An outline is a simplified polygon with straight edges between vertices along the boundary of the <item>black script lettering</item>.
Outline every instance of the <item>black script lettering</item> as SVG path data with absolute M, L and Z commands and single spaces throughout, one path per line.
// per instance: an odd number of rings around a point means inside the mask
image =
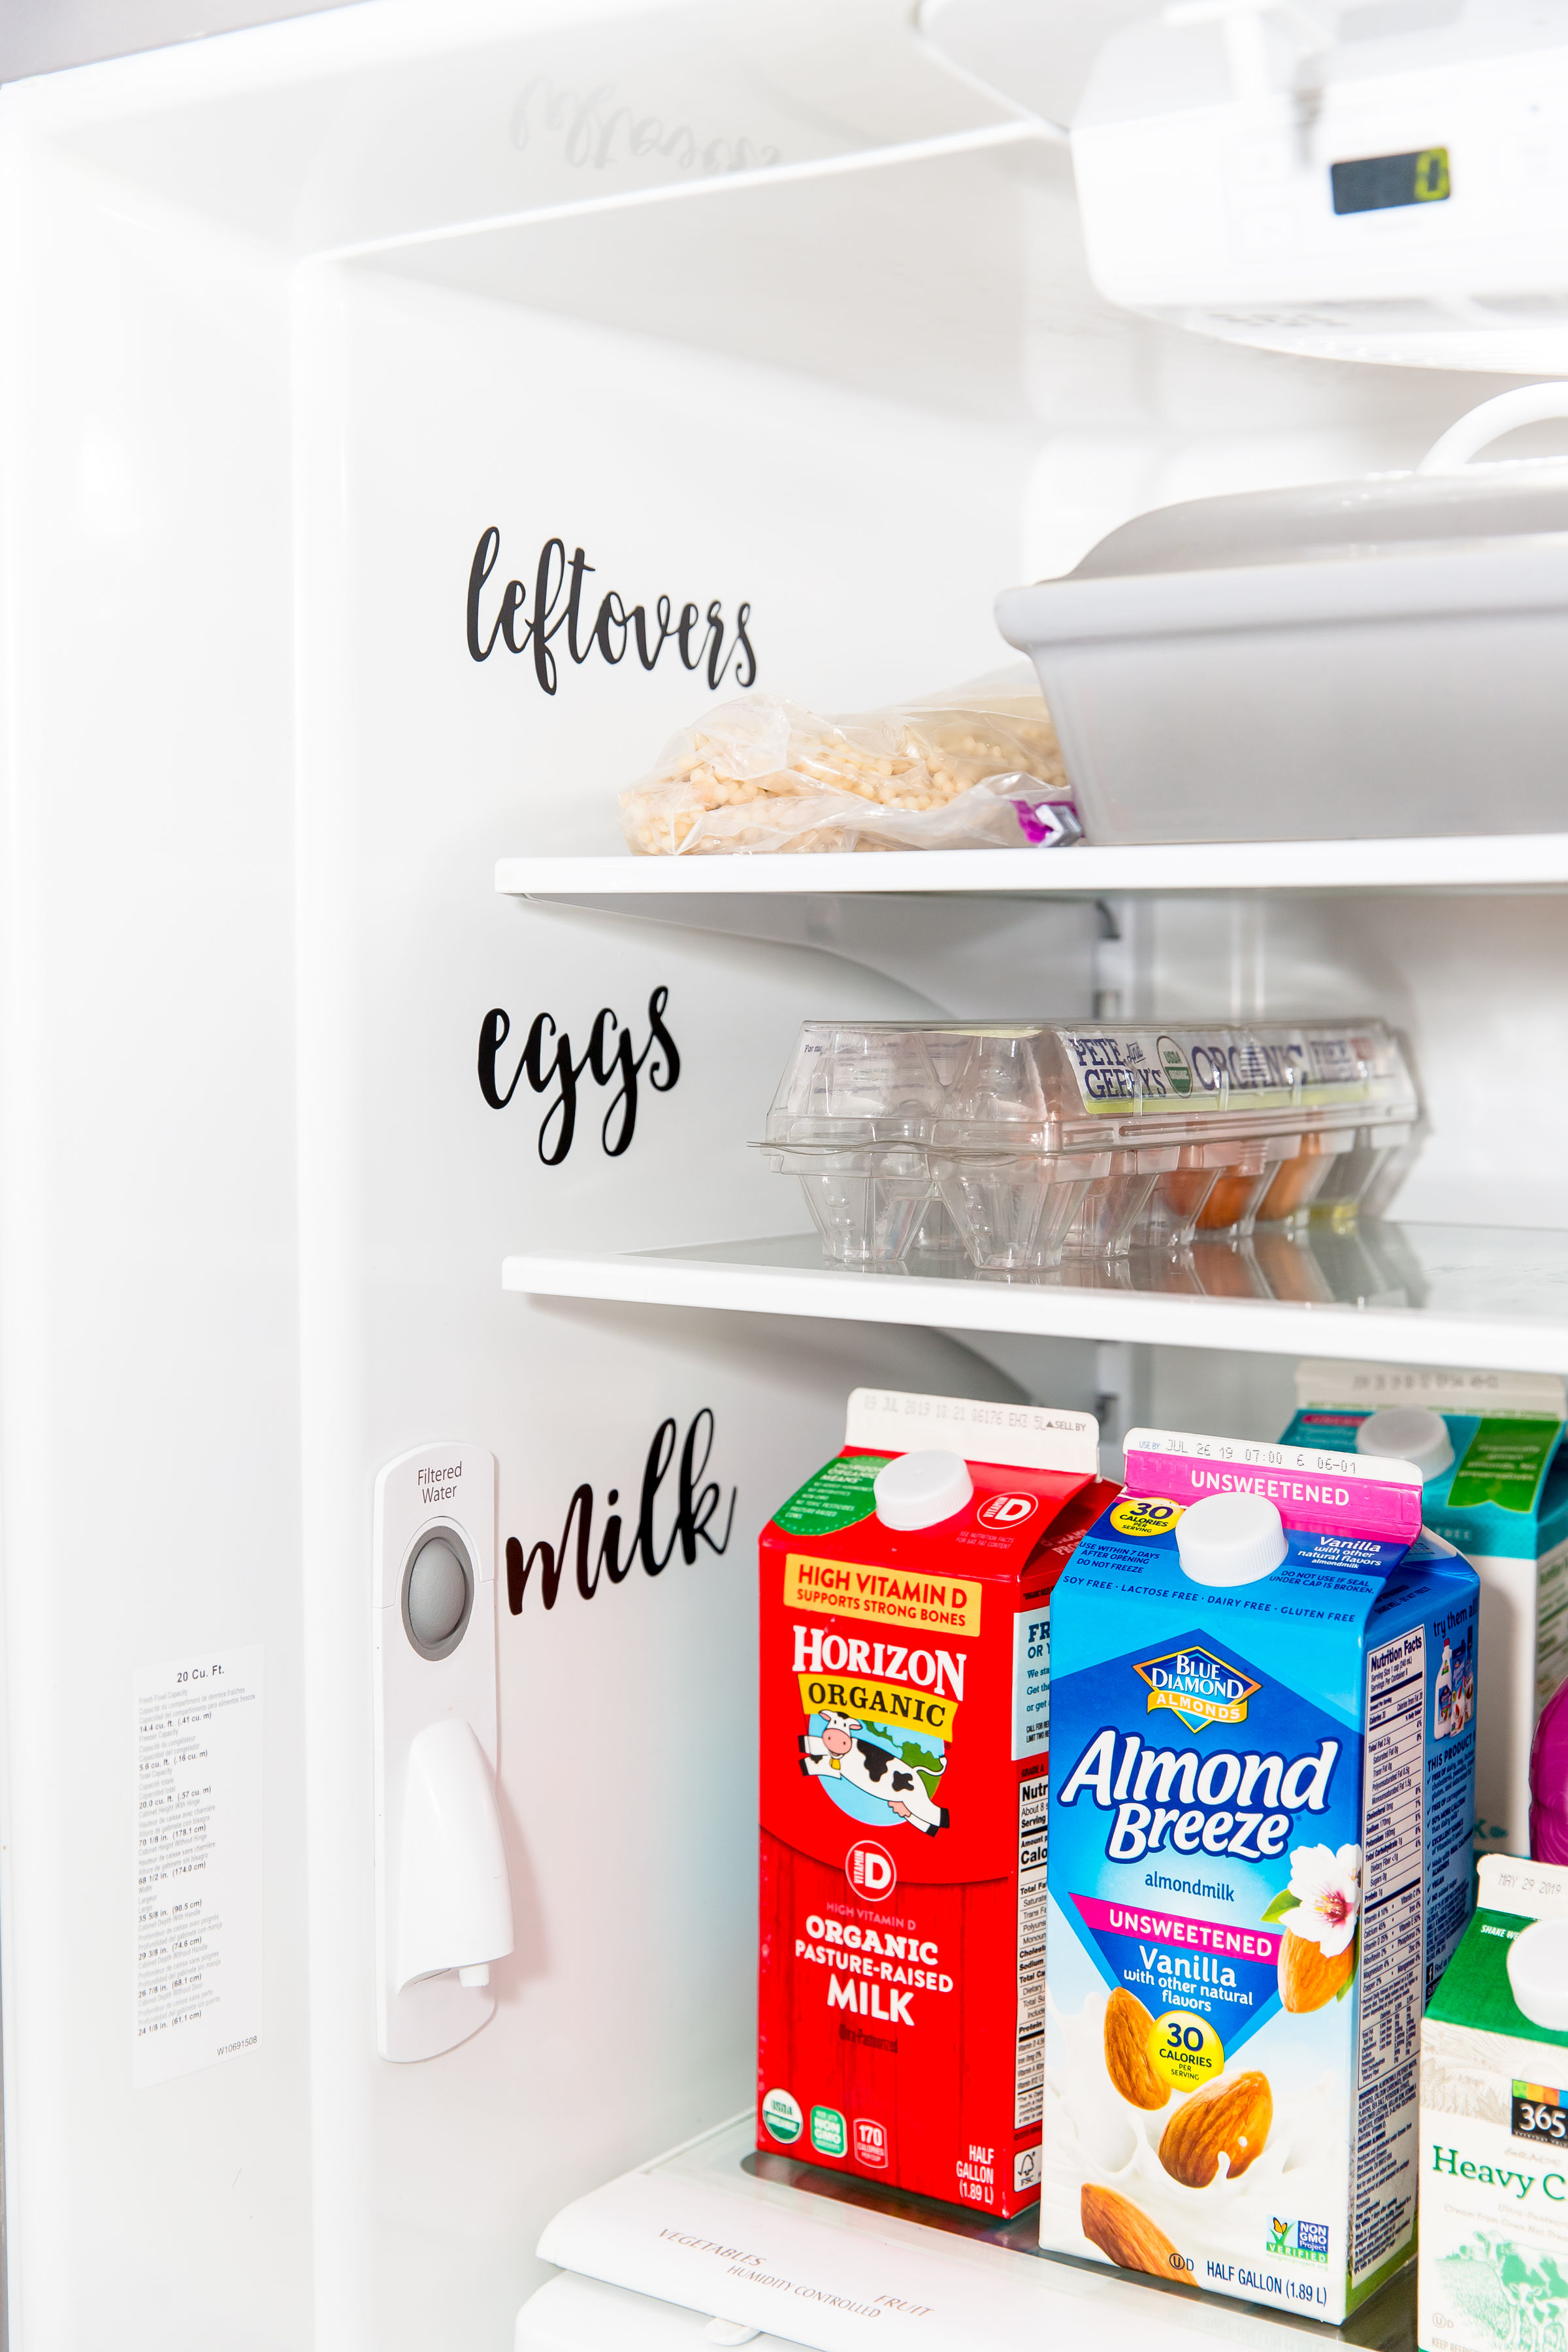
M 546 1610 L 553 1608 L 559 1591 L 561 1570 L 554 1549 L 546 1541 L 536 1543 L 524 1558 L 522 1547 L 516 1538 L 509 1538 L 506 1546 L 509 1609 L 513 1615 L 521 1613 L 527 1584 L 536 1559 L 542 1559 L 541 1592 Z
M 498 560 L 500 548 L 500 530 L 492 524 L 483 532 L 478 544 L 470 570 L 467 606 L 467 635 L 469 653 L 476 662 L 486 661 L 493 648 L 500 622 L 491 630 L 489 639 L 480 645 L 479 610 L 480 593 Z
M 748 631 L 752 610 L 749 601 L 740 603 L 731 646 L 721 599 L 708 601 L 705 631 L 700 647 L 692 643 L 702 616 L 697 603 L 686 602 L 672 626 L 673 599 L 662 593 L 652 603 L 657 634 L 650 631 L 647 604 L 627 604 L 620 591 L 612 587 L 600 599 L 588 625 L 583 583 L 598 570 L 579 544 L 568 560 L 563 539 L 552 536 L 540 549 L 535 571 L 531 617 L 523 618 L 529 593 L 519 578 L 509 580 L 487 635 L 482 628 L 481 593 L 500 562 L 500 527 L 491 525 L 481 534 L 470 566 L 466 604 L 466 637 L 470 656 L 476 663 L 487 662 L 500 639 L 514 656 L 531 646 L 535 677 L 543 693 L 555 695 L 560 675 L 552 643 L 564 627 L 570 660 L 581 667 L 595 650 L 607 667 L 620 666 L 634 634 L 641 667 L 652 671 L 671 637 L 687 670 L 706 669 L 709 687 L 715 691 L 728 670 L 742 688 L 753 683 L 758 667 Z
M 725 629 L 720 603 L 713 601 L 708 606 L 707 673 L 710 688 L 716 691 L 723 667 L 725 638 Z
M 672 633 L 670 627 L 671 600 L 666 595 L 660 595 L 655 607 L 659 631 L 651 656 L 648 651 L 644 608 L 640 604 L 634 608 L 632 619 L 637 639 L 639 660 L 645 669 L 651 670 L 656 665 L 664 644 Z
M 624 658 L 627 646 L 629 622 L 616 591 L 611 590 L 601 601 L 593 634 L 606 664 L 616 666 Z M 619 648 L 611 650 L 610 631 L 617 626 L 620 632 Z
M 557 668 L 550 643 L 566 618 L 565 614 L 550 623 L 555 602 L 564 580 L 566 564 L 563 541 L 553 537 L 542 547 L 537 567 L 533 616 L 531 631 L 533 645 L 535 675 L 544 692 L 552 696 L 556 690 Z
M 648 1036 L 638 1053 L 630 1028 L 623 1025 L 612 1008 L 603 1007 L 594 1019 L 585 1053 L 575 1057 L 569 1034 L 547 1011 L 535 1014 L 518 1062 L 503 1092 L 498 1057 L 511 1031 L 510 1017 L 503 1008 L 491 1008 L 481 1022 L 476 1061 L 481 1096 L 489 1108 L 506 1109 L 524 1076 L 535 1096 L 559 1089 L 543 1112 L 537 1141 L 539 1157 L 546 1166 L 558 1166 L 566 1159 L 575 1136 L 579 1082 L 585 1073 L 602 1088 L 619 1079 L 601 1123 L 600 1141 L 607 1157 L 621 1157 L 630 1146 L 636 1130 L 639 1076 L 647 1066 L 649 1085 L 658 1093 L 669 1092 L 680 1077 L 680 1055 L 665 1017 L 669 991 L 663 984 L 652 990 L 647 1003 Z
M 717 1557 L 727 1552 L 732 1531 L 739 1488 L 731 1487 L 721 1536 L 711 1526 L 723 1497 L 720 1482 L 704 1480 L 715 1437 L 715 1414 L 704 1406 L 694 1414 L 680 1443 L 677 1505 L 668 1540 L 660 1549 L 654 1517 L 658 1496 L 678 1449 L 678 1423 L 672 1415 L 660 1423 L 648 1447 L 642 1477 L 637 1528 L 623 1559 L 620 1549 L 623 1521 L 613 1508 L 606 1517 L 596 1556 L 593 1553 L 594 1488 L 585 1481 L 573 1489 L 558 1545 L 541 1538 L 526 1550 L 521 1539 L 510 1536 L 505 1544 L 509 1612 L 520 1616 L 536 1560 L 540 1565 L 539 1590 L 544 1609 L 552 1611 L 560 1593 L 569 1559 L 574 1566 L 575 1588 L 585 1601 L 595 1598 L 603 1577 L 612 1587 L 623 1582 L 638 1559 L 650 1578 L 661 1575 L 679 1548 L 685 1564 L 695 1564 L 700 1542 Z M 612 1486 L 606 1495 L 610 1506 L 619 1503 L 619 1488 Z
M 599 1552 L 599 1564 L 612 1584 L 617 1584 L 626 1579 L 635 1560 L 635 1545 L 623 1564 L 619 1558 L 619 1544 L 623 1523 L 619 1514 L 612 1508 L 607 1515 Z M 612 1486 L 608 1491 L 606 1500 L 613 1507 L 619 1500 L 618 1489 Z
M 677 1442 L 677 1423 L 669 1417 L 659 1425 L 648 1451 L 644 1468 L 637 1542 L 646 1573 L 653 1577 L 664 1571 L 680 1533 L 679 1521 L 662 1555 L 658 1552 L 653 1513 L 658 1492 L 673 1457 Z
M 503 1109 L 509 1105 L 522 1070 L 521 1060 L 504 1096 L 496 1089 L 496 1063 L 498 1053 L 510 1032 L 510 1017 L 503 1009 L 496 1008 L 489 1012 L 481 1024 L 478 1058 L 479 1079 L 483 1097 L 491 1108 Z
M 572 660 L 579 667 L 586 660 L 594 640 L 597 634 L 596 627 L 588 646 L 578 646 L 578 629 L 583 577 L 595 568 L 586 562 L 584 549 L 580 545 L 574 551 L 571 565 L 571 581 L 567 606 L 567 635 L 568 648 Z
M 538 1149 L 541 1160 L 549 1166 L 560 1165 L 571 1149 L 575 1125 L 576 1080 L 582 1066 L 573 1062 L 569 1034 L 560 1032 L 553 1059 L 547 1067 L 543 1060 L 545 1033 L 555 1034 L 555 1024 L 551 1015 L 543 1012 L 533 1019 L 525 1045 L 521 1064 L 535 1094 L 542 1094 L 554 1083 L 561 1087 L 558 1099 L 547 1108 L 539 1131 Z M 550 1141 L 551 1127 L 559 1121 L 553 1143 Z
M 751 604 L 743 601 L 739 606 L 736 631 L 740 649 L 736 656 L 734 670 L 735 682 L 743 688 L 751 687 L 756 677 L 756 659 L 749 638 L 747 626 L 751 616 Z M 742 662 L 745 667 L 745 674 L 742 675 Z
M 680 1075 L 680 1058 L 674 1040 L 664 1022 L 663 1015 L 668 998 L 668 988 L 660 984 L 650 994 L 647 1009 L 651 1031 L 650 1045 L 656 1041 L 662 1047 L 665 1058 L 662 1065 L 656 1065 L 649 1074 L 650 1083 L 658 1091 L 666 1092 L 674 1087 Z
M 699 1538 L 720 1555 L 727 1549 L 732 1527 L 737 1490 L 732 1490 L 722 1538 L 717 1539 L 706 1531 L 721 1496 L 718 1483 L 710 1483 L 698 1494 L 693 1490 L 705 1473 L 711 1450 L 715 1426 L 711 1409 L 702 1408 L 693 1418 L 683 1443 L 680 1460 L 678 1528 L 684 1559 L 689 1565 L 695 1561 Z M 700 1430 L 704 1430 L 701 1461 L 693 1459 Z

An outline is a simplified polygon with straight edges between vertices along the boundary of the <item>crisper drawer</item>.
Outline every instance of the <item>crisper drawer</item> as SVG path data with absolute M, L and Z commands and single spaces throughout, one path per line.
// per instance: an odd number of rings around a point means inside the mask
M 751 2352 L 801 2352 L 801 2347 L 772 2333 L 759 2332 L 744 2325 L 712 2319 L 694 2310 L 564 2271 L 534 2294 L 518 2314 L 513 2352 L 712 2352 L 716 2346 L 748 2346 Z

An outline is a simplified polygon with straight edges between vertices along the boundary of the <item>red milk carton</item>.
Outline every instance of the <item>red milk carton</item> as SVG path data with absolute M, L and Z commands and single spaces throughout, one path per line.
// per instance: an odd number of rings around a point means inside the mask
M 1078 1540 L 1120 1490 L 1098 1480 L 1097 1423 L 1080 1414 L 860 1389 L 850 1397 L 846 1449 L 785 1503 L 761 1536 L 761 1923 L 758 2147 L 1006 2216 L 1037 2198 L 1043 2062 L 1049 1592 Z

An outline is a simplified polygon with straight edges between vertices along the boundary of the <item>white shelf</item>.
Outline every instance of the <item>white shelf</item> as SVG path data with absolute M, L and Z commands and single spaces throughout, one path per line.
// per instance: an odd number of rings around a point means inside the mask
M 1176 893 L 1244 890 L 1553 890 L 1568 887 L 1568 833 L 1426 839 L 1160 845 L 1121 848 L 1079 846 L 1061 853 L 1037 849 L 657 858 L 619 856 L 510 857 L 497 862 L 495 887 L 500 894 L 569 903 L 742 897 L 957 893 L 1096 898 L 1124 892 Z
M 1376 1224 L 1351 1235 L 1265 1236 L 1252 1246 L 1202 1243 L 1183 1261 L 1136 1255 L 1118 1267 L 1076 1265 L 1037 1277 L 994 1280 L 957 1275 L 850 1273 L 826 1266 L 815 1236 L 800 1235 L 605 1255 L 518 1255 L 503 1261 L 502 1287 L 524 1294 L 972 1330 L 1078 1338 L 1519 1370 L 1568 1371 L 1568 1233 L 1416 1224 Z
M 568 2205 L 546 2228 L 538 2253 L 568 2272 L 685 2311 L 768 2331 L 767 2341 L 839 2352 L 1097 2352 L 1129 2343 L 1144 2352 L 1194 2352 L 1196 2346 L 1226 2343 L 1256 2352 L 1307 2352 L 1307 2344 L 1351 2340 L 1387 2348 L 1414 2345 L 1414 2272 L 1408 2269 L 1342 2330 L 1040 2254 L 1030 2211 L 1005 2224 L 985 2224 L 956 2209 L 937 2207 L 779 2156 L 754 2158 L 749 2114 Z M 634 2340 L 627 2314 L 621 2333 L 605 2333 L 588 2311 L 583 2333 L 542 2332 L 531 2340 L 603 2345 Z M 687 2342 L 674 2329 L 655 2340 Z

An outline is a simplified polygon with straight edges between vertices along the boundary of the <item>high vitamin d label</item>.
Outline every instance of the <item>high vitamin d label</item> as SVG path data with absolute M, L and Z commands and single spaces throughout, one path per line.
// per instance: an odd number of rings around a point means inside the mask
M 140 2089 L 255 2049 L 259 2041 L 262 1996 L 262 1651 L 259 1645 L 138 1668 L 135 1674 L 136 1873 L 137 1885 L 133 2079 Z

